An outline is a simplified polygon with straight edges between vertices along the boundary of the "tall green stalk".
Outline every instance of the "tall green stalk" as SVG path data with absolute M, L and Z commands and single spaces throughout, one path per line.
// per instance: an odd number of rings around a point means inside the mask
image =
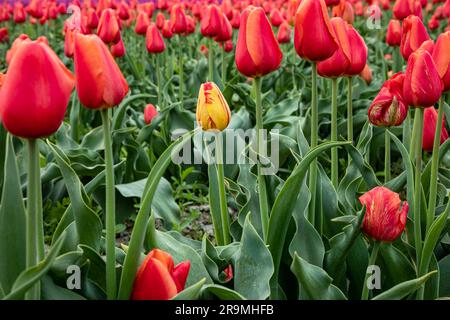
M 374 265 L 376 262 L 377 257 L 380 245 L 381 244 L 377 241 L 375 241 L 373 245 L 372 251 L 370 256 L 368 266 Z M 368 275 L 367 271 L 366 269 L 365 278 L 363 284 L 363 288 L 362 293 L 361 300 L 367 300 L 369 295 L 369 289 L 367 285 Z
M 113 159 L 110 122 L 108 113 L 108 109 L 102 109 L 101 113 L 103 125 L 105 150 L 106 194 L 106 208 L 105 212 L 106 230 L 106 286 L 108 300 L 116 299 L 116 275 L 115 266 L 116 262 L 115 255 L 115 199 Z
M 311 112 L 311 149 L 315 148 L 318 144 L 318 115 L 317 92 L 317 66 L 315 62 L 312 62 L 312 89 Z M 317 159 L 314 159 L 310 165 L 309 180 L 309 188 L 312 195 L 309 208 L 308 215 L 308 219 L 314 226 L 315 222 L 316 201 L 317 179 Z
M 182 110 L 184 107 L 184 63 L 183 54 L 184 54 L 183 50 L 184 50 L 181 39 L 182 39 L 180 35 L 179 37 L 179 58 L 179 97 L 181 108 Z
M 219 196 L 221 215 L 221 221 L 224 245 L 228 245 L 230 243 L 230 239 L 229 218 L 227 200 L 226 196 L 225 183 L 223 162 L 223 149 L 222 132 L 218 132 L 215 137 L 216 137 L 216 157 L 217 179 L 219 190 Z
M 39 158 L 39 152 L 38 141 L 35 139 L 27 139 L 28 149 L 28 175 L 27 198 L 26 236 L 26 267 L 29 268 L 35 266 L 43 257 L 43 248 L 44 248 L 42 223 L 42 201 L 40 198 L 42 194 L 41 189 L 40 169 Z M 25 298 L 28 300 L 36 300 L 40 298 L 40 283 L 38 282 L 26 293 Z
M 263 119 L 262 100 L 261 95 L 262 83 L 262 79 L 259 77 L 254 79 L 255 90 L 256 98 L 256 119 L 257 141 L 257 146 L 256 150 L 258 157 L 257 165 L 258 181 L 258 193 L 260 208 L 260 214 L 263 233 L 264 239 L 266 242 L 267 237 L 269 218 L 269 213 L 267 193 L 265 179 L 262 173 L 261 158 L 262 158 L 261 154 L 264 149 L 263 142 Z
M 352 95 L 352 87 L 353 77 L 347 77 L 347 140 L 353 142 L 353 114 Z M 348 155 L 348 163 L 350 163 L 351 157 L 352 156 Z
M 164 110 L 162 95 L 163 82 L 162 78 L 161 65 L 161 54 L 157 54 L 155 58 L 156 58 L 156 66 L 157 80 L 158 92 L 157 96 L 158 106 L 162 109 L 160 110 Z
M 214 41 L 211 37 L 209 40 L 208 57 L 208 81 L 213 82 L 214 80 Z
M 444 109 L 443 106 L 444 96 L 442 95 L 439 101 L 439 107 L 433 146 L 432 161 L 431 171 L 430 178 L 430 190 L 429 197 L 428 210 L 426 222 L 426 230 L 428 231 L 434 219 L 435 215 L 437 194 L 437 182 L 438 178 L 439 158 L 440 136 L 441 138 L 442 125 Z
M 222 62 L 221 67 L 221 78 L 223 86 L 225 87 L 226 80 L 226 72 L 225 55 L 225 43 L 223 43 L 223 46 L 221 52 L 221 58 Z
M 332 78 L 332 86 L 331 121 L 331 141 L 334 142 L 338 140 L 338 124 L 337 126 L 338 118 L 337 93 L 338 78 Z M 331 148 L 331 180 L 333 185 L 337 190 L 338 184 L 338 148 Z
M 389 130 L 388 128 L 385 128 L 385 165 L 384 169 L 385 183 L 386 183 L 391 180 L 391 140 Z
M 422 186 L 421 182 L 422 164 L 422 142 L 423 130 L 424 108 L 416 108 L 415 113 L 414 130 L 413 128 L 415 134 L 413 138 L 414 149 L 410 151 L 415 152 L 415 179 L 414 202 L 413 211 L 414 209 L 414 237 L 415 241 L 416 253 L 417 265 L 419 264 L 421 255 L 422 248 L 421 221 L 421 208 Z

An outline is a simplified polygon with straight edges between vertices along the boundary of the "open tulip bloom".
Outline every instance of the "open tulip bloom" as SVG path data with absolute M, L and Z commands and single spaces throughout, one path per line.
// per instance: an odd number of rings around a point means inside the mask
M 247 1 L 221 0 L 100 0 L 96 1 L 14 0 L 0 2 L 0 300 L 72 299 L 89 300 L 216 300 L 228 299 L 269 300 L 434 300 L 450 298 L 450 199 L 450 1 L 421 0 L 369 1 L 355 0 L 257 0 Z

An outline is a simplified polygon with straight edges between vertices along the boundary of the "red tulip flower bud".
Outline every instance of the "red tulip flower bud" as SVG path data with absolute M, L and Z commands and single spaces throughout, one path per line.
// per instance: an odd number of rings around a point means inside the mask
M 280 44 L 285 43 L 289 43 L 291 38 L 291 27 L 287 21 L 284 21 L 279 28 L 277 36 L 277 39 Z
M 402 94 L 403 88 L 404 74 L 400 71 L 384 83 L 379 92 L 370 106 L 368 112 L 369 121 L 375 126 L 384 127 L 398 126 L 402 124 L 408 113 L 408 107 L 404 101 Z
M 13 42 L 10 49 L 7 51 L 6 56 L 6 62 L 8 66 L 10 64 L 12 59 L 15 54 L 15 53 L 19 47 L 22 43 L 31 41 L 31 40 L 28 35 L 24 34 L 22 34 L 18 36 Z
M 18 2 L 19 3 L 15 3 L 14 7 L 14 11 L 13 16 L 14 23 L 18 24 L 22 23 L 26 21 L 26 13 L 24 7 L 22 3 Z
M 166 20 L 164 23 L 164 26 L 162 30 L 162 34 L 164 38 L 169 39 L 173 37 L 171 21 L 170 20 Z
M 232 27 L 228 19 L 224 13 L 223 12 L 220 20 L 221 20 L 220 30 L 217 36 L 215 37 L 215 41 L 220 42 L 225 42 L 232 39 L 232 31 L 233 33 Z
M 31 0 L 28 5 L 26 9 L 29 14 L 36 19 L 40 19 L 41 18 L 44 16 L 44 10 L 43 6 L 44 4 L 42 0 Z
M 217 5 L 211 5 L 207 7 L 207 8 L 201 20 L 201 24 L 200 31 L 203 36 L 212 38 L 218 36 L 221 30 L 222 20 L 222 13 Z
M 384 187 L 375 187 L 375 188 L 367 192 L 362 196 L 359 199 L 362 205 L 364 205 L 366 210 L 362 226 L 363 232 L 372 238 L 377 241 L 391 242 L 397 239 L 401 234 L 405 228 L 409 206 L 406 201 L 402 203 L 398 194 Z
M 89 8 L 87 11 L 87 27 L 91 29 L 95 29 L 98 27 L 99 21 L 98 16 L 96 12 L 93 8 Z
M 283 56 L 270 24 L 262 8 L 257 8 L 249 5 L 244 11 L 242 15 L 236 48 L 235 60 L 238 71 L 248 77 L 257 77 L 265 75 L 279 68 Z
M 102 12 L 99 22 L 98 27 L 98 35 L 106 44 L 117 43 L 121 38 L 120 34 L 120 30 L 117 18 L 114 9 L 107 9 Z
M 118 11 L 118 15 L 121 20 L 128 20 L 130 17 L 129 8 L 128 4 L 124 1 L 122 1 L 119 6 Z
M 122 38 L 121 37 L 119 41 L 117 44 L 113 44 L 111 47 L 111 52 L 112 56 L 116 58 L 120 58 L 124 56 L 126 53 L 126 49 L 123 42 Z
M 424 151 L 431 152 L 433 151 L 434 141 L 435 134 L 438 115 L 437 110 L 433 107 L 429 107 L 424 110 L 424 125 L 423 134 L 422 147 Z M 442 126 L 440 138 L 440 144 L 442 144 L 450 137 L 445 127 L 445 114 L 442 122 Z
M 363 38 L 352 25 L 347 25 L 347 36 L 349 41 L 350 49 L 350 64 L 348 68 L 345 72 L 345 75 L 352 76 L 360 74 L 366 66 L 368 54 L 368 49 Z
M 144 120 L 147 125 L 148 125 L 151 123 L 152 119 L 158 115 L 158 111 L 157 110 L 153 104 L 149 104 L 145 107 L 144 112 Z
M 443 91 L 445 92 L 450 91 L 450 36 L 450 32 L 445 32 L 447 33 L 440 34 L 436 42 L 433 52 L 432 56 L 434 61 L 440 77 L 443 81 L 444 87 Z
M 401 21 L 392 19 L 389 23 L 388 26 L 386 36 L 386 43 L 390 46 L 400 46 L 401 42 L 402 34 L 402 27 L 400 22 Z
M 354 20 L 354 13 L 352 5 L 349 1 L 345 0 L 340 0 L 339 4 L 333 7 L 332 12 L 332 16 L 335 17 L 340 17 L 345 21 L 350 24 L 353 24 Z
M 270 20 L 271 24 L 275 27 L 279 27 L 282 24 L 284 20 L 280 12 L 277 8 L 275 8 L 271 10 L 270 16 Z
M 340 0 L 325 0 L 325 2 L 326 6 L 331 7 L 331 6 L 335 6 L 339 4 Z
M 440 27 L 440 23 L 438 19 L 434 16 L 432 16 L 428 22 L 428 26 L 430 30 L 435 30 L 439 28 Z
M 152 23 L 147 29 L 146 36 L 146 47 L 148 52 L 154 54 L 160 53 L 164 51 L 166 47 L 163 39 L 160 33 L 155 24 Z
M 65 33 L 64 52 L 65 56 L 69 58 L 71 58 L 73 57 L 74 45 L 74 30 L 69 30 L 68 28 Z
M 165 17 L 163 13 L 161 12 L 159 12 L 156 16 L 156 25 L 159 30 L 162 30 L 163 26 L 164 28 Z
M 128 85 L 113 57 L 106 46 L 99 37 L 92 35 L 83 35 L 76 32 L 74 46 L 74 60 L 76 79 L 76 87 L 80 101 L 85 107 L 92 109 L 101 109 L 114 107 L 119 104 L 128 92 Z
M 239 29 L 240 25 L 240 12 L 238 10 L 234 9 L 233 11 L 233 15 L 231 20 L 230 21 L 231 24 L 233 29 Z
M 135 30 L 134 28 L 135 33 L 141 35 L 145 35 L 150 24 L 150 19 L 147 14 L 143 11 L 140 11 L 136 19 Z
M 159 249 L 153 249 L 146 257 L 137 272 L 133 288 L 131 299 L 134 300 L 169 300 L 175 296 L 184 289 L 190 268 L 190 261 L 185 261 L 175 266 L 171 255 Z
M 331 24 L 339 44 L 338 48 L 331 57 L 318 63 L 317 68 L 318 74 L 324 77 L 338 77 L 344 74 L 347 69 L 349 69 L 351 60 L 350 47 L 349 39 L 347 35 L 347 23 L 341 18 L 337 17 L 331 19 Z
M 227 53 L 232 51 L 233 49 L 233 44 L 232 40 L 229 40 L 224 43 L 224 49 L 226 53 L 227 51 Z
M 184 34 L 188 35 L 194 33 L 195 33 L 196 29 L 196 20 L 192 17 L 188 15 L 186 17 L 187 26 L 186 29 L 186 33 Z
M 400 47 L 401 53 L 404 59 L 408 61 L 410 54 L 418 49 L 422 43 L 429 39 L 429 36 L 425 27 L 423 24 L 421 19 L 413 15 L 409 15 L 403 22 L 402 33 L 402 37 Z
M 20 137 L 32 139 L 49 136 L 57 131 L 63 121 L 69 99 L 74 86 L 74 75 L 67 69 L 54 52 L 44 41 L 39 40 L 33 41 L 29 40 L 21 43 L 18 47 L 10 64 L 0 92 L 0 117 L 5 128 L 12 134 Z
M 325 4 L 324 0 L 303 0 L 299 6 L 295 17 L 294 42 L 295 48 L 299 56 L 306 60 L 315 61 L 321 61 L 330 58 L 338 48 L 338 44 L 333 31 Z
M 403 96 L 407 105 L 414 107 L 425 107 L 434 105 L 440 98 L 442 91 L 442 82 L 440 78 L 434 62 L 428 51 L 421 49 L 411 54 L 408 60 L 403 88 Z
M 172 26 L 172 32 L 175 34 L 182 34 L 186 32 L 187 28 L 186 16 L 184 12 L 183 7 L 179 4 L 177 4 L 172 7 L 171 12 L 170 18 Z
M 396 0 L 393 9 L 393 13 L 396 19 L 401 20 L 406 19 L 409 15 L 413 14 L 411 6 L 412 7 L 413 6 L 411 2 L 415 1 L 413 0 Z
M 368 86 L 372 81 L 372 71 L 368 64 L 367 63 L 363 70 L 359 75 L 366 83 Z

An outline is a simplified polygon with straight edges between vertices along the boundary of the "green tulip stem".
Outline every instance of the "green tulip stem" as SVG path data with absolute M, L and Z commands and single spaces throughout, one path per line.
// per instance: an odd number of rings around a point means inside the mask
M 444 110 L 443 106 L 444 96 L 442 95 L 439 101 L 439 107 L 433 146 L 432 161 L 430 179 L 430 192 L 429 197 L 428 210 L 426 222 L 426 230 L 428 231 L 435 217 L 437 188 L 438 173 L 439 163 L 439 151 L 442 126 Z
M 391 139 L 390 135 L 389 130 L 387 127 L 385 130 L 385 165 L 384 169 L 385 183 L 389 182 L 391 179 Z
M 221 67 L 221 78 L 223 86 L 225 87 L 226 79 L 226 72 L 225 55 L 225 43 L 222 44 L 221 57 L 222 62 Z
M 347 140 L 353 142 L 353 113 L 352 94 L 352 87 L 353 77 L 347 77 Z M 350 163 L 351 157 L 352 156 L 348 155 L 348 163 Z
M 338 139 L 338 126 L 337 128 L 338 116 L 337 94 L 338 78 L 332 78 L 332 90 L 331 113 L 331 141 L 335 143 Z M 333 185 L 337 190 L 338 184 L 338 148 L 331 148 L 331 180 Z
M 258 186 L 258 193 L 260 208 L 260 213 L 263 235 L 265 241 L 267 240 L 267 236 L 269 220 L 269 211 L 267 194 L 265 178 L 262 173 L 262 169 L 261 160 L 263 159 L 262 152 L 264 149 L 263 142 L 263 120 L 262 99 L 261 95 L 262 85 L 262 79 L 258 77 L 254 79 L 256 99 L 256 117 L 257 143 L 256 150 L 258 158 L 257 164 Z
M 371 254 L 369 260 L 368 267 L 374 265 L 376 262 L 377 257 L 380 245 L 380 242 L 376 241 L 375 241 L 373 245 Z M 367 270 L 366 269 L 365 278 L 363 284 L 363 288 L 362 293 L 361 300 L 367 300 L 369 296 L 369 288 L 367 284 L 368 276 Z
M 228 245 L 230 243 L 230 239 L 229 218 L 227 200 L 226 195 L 225 184 L 223 160 L 223 145 L 222 132 L 218 132 L 215 137 L 216 137 L 216 157 L 217 179 L 219 190 L 219 196 L 221 217 L 221 221 L 224 245 Z
M 158 105 L 161 110 L 164 110 L 162 95 L 163 91 L 163 84 L 161 68 L 161 54 L 157 54 L 155 58 L 156 58 L 156 66 L 157 80 L 158 94 L 157 92 Z
M 311 112 L 311 143 L 310 147 L 311 149 L 315 148 L 318 144 L 318 119 L 317 88 L 317 65 L 314 61 L 312 64 L 312 89 Z M 312 196 L 311 199 L 308 214 L 308 219 L 311 224 L 315 225 L 316 200 L 317 182 L 317 159 L 314 159 L 311 163 L 310 167 L 309 176 L 309 188 Z
M 28 175 L 27 198 L 26 236 L 26 264 L 27 268 L 33 267 L 43 259 L 44 255 L 43 217 L 42 216 L 42 197 L 40 173 L 39 152 L 38 141 L 35 139 L 27 139 L 28 149 Z M 29 300 L 35 300 L 40 299 L 40 285 L 39 282 L 26 293 L 25 299 Z
M 101 113 L 103 125 L 104 138 L 105 154 L 106 203 L 105 217 L 106 231 L 106 288 L 108 300 L 116 299 L 116 273 L 115 266 L 116 262 L 115 255 L 115 194 L 114 179 L 113 158 L 110 123 L 108 109 L 102 109 Z

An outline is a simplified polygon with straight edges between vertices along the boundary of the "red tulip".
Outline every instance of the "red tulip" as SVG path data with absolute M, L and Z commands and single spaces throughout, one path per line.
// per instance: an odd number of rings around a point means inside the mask
M 150 20 L 148 16 L 144 11 L 140 11 L 136 19 L 135 29 L 134 30 L 137 34 L 141 35 L 145 35 L 150 24 Z
M 128 85 L 113 57 L 104 43 L 96 35 L 84 35 L 77 33 L 75 34 L 74 55 L 74 60 L 76 79 L 76 86 L 79 99 L 84 106 L 91 109 L 101 109 L 113 107 L 121 102 L 128 92 Z
M 440 78 L 434 62 L 428 51 L 421 49 L 412 53 L 409 57 L 405 74 L 405 79 L 403 89 L 403 96 L 407 105 L 415 107 L 425 107 L 434 105 L 440 98 L 442 91 L 442 82 Z
M 116 43 L 118 44 L 113 44 L 111 47 L 111 53 L 113 57 L 118 58 L 123 57 L 126 53 L 126 49 L 123 42 L 122 38 L 120 38 L 119 42 Z
M 218 36 L 221 30 L 222 20 L 222 13 L 217 5 L 211 5 L 207 7 L 207 8 L 201 20 L 201 26 L 200 31 L 203 36 L 212 38 Z
M 375 188 L 367 192 L 359 198 L 361 204 L 365 206 L 366 210 L 365 216 L 364 216 L 362 228 L 365 234 L 378 241 L 392 242 L 398 238 L 405 228 L 409 206 L 406 201 L 402 203 L 398 194 L 384 187 L 375 187 Z
M 386 43 L 390 46 L 400 46 L 401 41 L 402 37 L 402 28 L 401 24 L 399 20 L 391 19 L 388 25 L 386 36 Z
M 232 51 L 233 49 L 233 42 L 230 40 L 226 41 L 224 44 L 224 49 L 226 53 L 227 51 L 227 53 Z
M 433 151 L 434 140 L 438 115 L 437 110 L 433 107 L 429 107 L 424 110 L 424 120 L 423 135 L 422 146 L 423 150 L 429 152 Z M 440 144 L 442 144 L 450 137 L 445 127 L 445 114 L 442 123 L 442 127 L 440 139 Z
M 172 7 L 171 12 L 170 18 L 172 26 L 172 32 L 175 34 L 182 34 L 186 32 L 187 27 L 186 16 L 184 12 L 183 7 L 179 4 L 177 4 Z
M 321 61 L 330 58 L 338 48 L 338 44 L 333 31 L 328 15 L 324 0 L 303 0 L 299 6 L 295 18 L 294 42 L 295 48 L 299 56 L 310 61 Z
M 290 42 L 291 34 L 291 28 L 288 22 L 286 21 L 284 21 L 281 25 L 278 31 L 277 38 L 278 42 L 281 43 L 288 43 Z
M 148 52 L 151 53 L 155 54 L 156 53 L 160 53 L 164 51 L 166 47 L 163 39 L 155 24 L 152 23 L 147 29 L 146 36 L 146 47 Z
M 403 94 L 403 82 L 405 77 L 403 73 L 399 72 L 384 83 L 368 110 L 368 117 L 370 122 L 375 126 L 388 127 L 401 125 L 406 117 L 408 112 L 408 107 L 404 101 L 402 94 Z
M 13 17 L 14 23 L 18 24 L 22 23 L 26 21 L 26 13 L 24 7 L 22 3 L 18 2 L 19 3 L 15 3 L 14 8 L 14 12 Z
M 404 19 L 413 13 L 411 9 L 412 4 L 410 3 L 414 1 L 415 0 L 396 0 L 393 9 L 393 13 L 396 19 L 402 20 Z
M 69 30 L 68 28 L 65 33 L 64 52 L 65 56 L 70 58 L 73 57 L 74 45 L 74 30 Z
M 432 55 L 438 72 L 440 77 L 443 81 L 444 87 L 443 91 L 446 92 L 450 90 L 450 32 L 445 32 L 447 33 L 440 34 L 436 42 Z
M 0 91 L 0 117 L 5 128 L 12 134 L 20 137 L 32 139 L 49 136 L 57 131 L 63 121 L 68 102 L 74 85 L 74 77 L 50 47 L 43 40 L 25 40 L 17 47 Z
M 349 41 L 350 49 L 350 64 L 348 68 L 345 72 L 345 75 L 353 76 L 361 73 L 366 65 L 368 53 L 368 49 L 365 43 L 363 38 L 361 36 L 353 26 L 347 24 L 347 36 Z
M 270 24 L 262 8 L 257 8 L 249 5 L 244 11 L 242 15 L 236 48 L 235 60 L 237 68 L 242 74 L 248 77 L 257 77 L 262 76 L 278 69 L 280 65 L 283 56 Z
M 161 30 L 163 28 L 165 20 L 165 17 L 163 13 L 161 12 L 159 12 L 156 16 L 156 24 L 157 28 Z
M 99 21 L 98 16 L 96 12 L 93 8 L 89 8 L 87 11 L 87 27 L 91 29 L 95 29 L 98 27 Z
M 168 300 L 172 298 L 178 293 L 183 290 L 189 273 L 190 265 L 190 261 L 185 261 L 175 266 L 172 257 L 167 253 L 158 249 L 153 249 L 146 257 L 137 272 L 131 298 L 133 300 Z
M 128 4 L 124 1 L 122 1 L 119 6 L 118 11 L 118 15 L 121 20 L 128 20 L 130 17 L 129 8 Z
M 107 44 L 112 44 L 110 43 L 116 44 L 121 38 L 120 34 L 120 30 L 117 18 L 113 9 L 107 9 L 102 12 L 98 25 L 98 36 Z
M 363 70 L 359 75 L 366 83 L 368 86 L 372 81 L 372 71 L 368 64 L 367 63 Z
M 39 19 L 43 17 L 44 15 L 43 5 L 43 1 L 41 0 L 31 0 L 28 5 L 26 9 L 26 10 L 30 15 L 36 19 Z
M 270 20 L 271 24 L 275 27 L 279 27 L 283 22 L 284 19 L 283 18 L 280 12 L 277 8 L 273 8 L 270 14 Z
M 220 30 L 218 34 L 215 38 L 215 41 L 220 42 L 225 42 L 232 39 L 232 36 L 233 32 L 232 27 L 228 19 L 224 13 L 222 13 Z
M 148 125 L 151 123 L 152 119 L 158 115 L 158 111 L 157 110 L 153 104 L 149 104 L 145 107 L 144 112 L 144 120 L 147 125 Z
M 196 20 L 190 16 L 187 15 L 186 17 L 186 21 L 187 25 L 185 34 L 187 35 L 190 34 L 194 33 L 196 30 Z
M 428 22 L 428 26 L 430 30 L 435 30 L 439 28 L 440 24 L 439 20 L 437 19 L 433 16 L 432 16 Z
M 234 29 L 239 29 L 240 25 L 240 12 L 238 10 L 234 9 L 233 11 L 233 15 L 231 21 L 230 19 L 230 23 Z
M 318 63 L 317 68 L 318 74 L 324 77 L 338 77 L 342 75 L 349 69 L 351 60 L 350 46 L 349 39 L 347 35 L 347 23 L 341 18 L 337 17 L 331 19 L 331 24 L 339 44 L 338 50 L 329 58 Z
M 340 0 L 339 4 L 333 7 L 332 13 L 333 17 L 340 17 L 345 21 L 350 24 L 353 24 L 354 20 L 354 13 L 353 8 L 350 2 L 346 0 Z
M 6 27 L 1 27 L 0 30 L 0 43 L 1 43 L 8 40 L 9 39 L 9 35 L 8 28 Z
M 7 65 L 10 65 L 11 61 L 17 50 L 22 43 L 31 41 L 31 40 L 28 35 L 24 34 L 21 34 L 15 39 L 10 48 L 7 52 L 6 55 L 6 61 Z
M 162 30 L 162 34 L 164 38 L 168 39 L 172 38 L 173 35 L 172 30 L 171 22 L 170 20 L 166 20 L 164 24 L 164 26 Z
M 400 47 L 401 53 L 404 59 L 407 61 L 411 53 L 418 49 L 423 42 L 429 39 L 429 36 L 426 29 L 421 20 L 421 19 L 413 15 L 409 15 L 403 22 L 402 31 L 402 35 Z

